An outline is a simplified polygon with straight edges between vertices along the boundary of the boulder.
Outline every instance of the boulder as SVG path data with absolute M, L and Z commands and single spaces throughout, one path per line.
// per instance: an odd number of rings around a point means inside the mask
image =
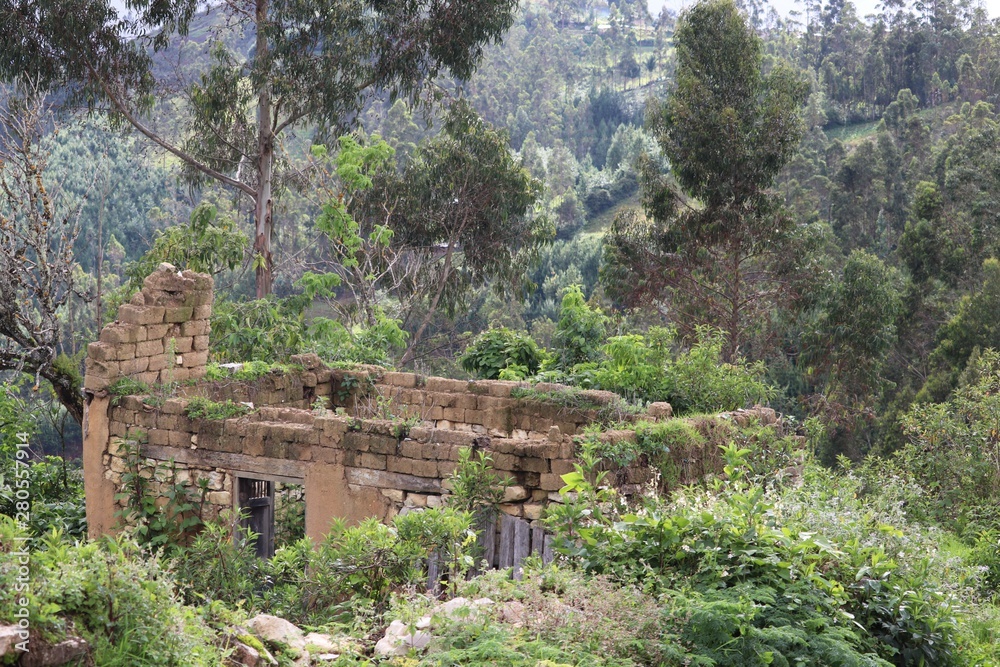
M 71 637 L 55 644 L 47 644 L 36 637 L 32 637 L 29 652 L 22 655 L 18 664 L 22 667 L 55 667 L 77 661 L 87 655 L 89 648 L 88 644 L 83 638 Z
M 0 625 L 0 658 L 13 654 L 18 651 L 17 644 L 24 641 L 29 638 L 24 634 L 27 632 L 16 625 Z M 4 662 L 0 659 L 0 663 Z
M 374 650 L 376 655 L 383 656 L 400 656 L 405 655 L 411 650 L 423 650 L 430 642 L 432 637 L 429 633 L 418 630 L 412 633 L 409 626 L 401 621 L 397 620 L 392 622 L 386 630 L 385 635 L 377 643 Z

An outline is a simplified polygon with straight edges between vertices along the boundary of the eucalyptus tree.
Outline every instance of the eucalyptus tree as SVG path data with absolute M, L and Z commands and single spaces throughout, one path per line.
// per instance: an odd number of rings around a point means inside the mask
M 105 110 L 181 160 L 193 174 L 222 183 L 252 202 L 255 213 L 254 248 L 258 297 L 271 293 L 273 264 L 271 248 L 276 168 L 284 135 L 295 128 L 307 128 L 323 134 L 338 133 L 350 125 L 370 98 L 381 93 L 426 100 L 438 74 L 466 80 L 481 60 L 485 44 L 499 41 L 513 21 L 517 0 L 227 0 L 206 5 L 196 0 L 126 0 L 127 15 L 119 14 L 109 0 L 0 0 L 0 78 L 30 75 L 52 89 L 64 92 L 66 100 Z M 171 137 L 156 130 L 150 120 L 158 85 L 152 52 L 166 48 L 179 35 L 184 36 L 201 10 L 219 15 L 216 24 L 242 35 L 252 44 L 247 55 L 213 44 L 211 68 L 188 86 L 189 110 L 186 137 Z
M 776 176 L 795 151 L 804 130 L 798 113 L 809 87 L 796 72 L 780 64 L 763 73 L 761 42 L 732 0 L 706 0 L 683 14 L 676 30 L 677 69 L 675 89 L 663 103 L 651 103 L 646 123 L 672 167 L 671 174 L 662 174 L 652 159 L 645 160 L 643 189 L 646 218 L 628 213 L 617 218 L 607 239 L 605 278 L 613 295 L 629 304 L 667 302 L 681 325 L 708 325 L 722 329 L 726 335 L 725 357 L 731 359 L 752 336 L 783 289 L 795 227 L 772 188 Z

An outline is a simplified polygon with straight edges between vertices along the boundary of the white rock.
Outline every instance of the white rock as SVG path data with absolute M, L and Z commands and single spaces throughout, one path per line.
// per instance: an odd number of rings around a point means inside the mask
M 268 641 L 283 643 L 301 652 L 306 644 L 303 631 L 295 625 L 284 619 L 266 614 L 261 614 L 247 621 L 247 626 L 252 633 L 259 637 Z
M 406 655 L 411 650 L 420 650 L 426 647 L 431 641 L 431 636 L 428 632 L 419 631 L 411 633 L 408 625 L 397 620 L 392 622 L 386 631 L 385 635 L 375 646 L 375 654 L 382 656 Z

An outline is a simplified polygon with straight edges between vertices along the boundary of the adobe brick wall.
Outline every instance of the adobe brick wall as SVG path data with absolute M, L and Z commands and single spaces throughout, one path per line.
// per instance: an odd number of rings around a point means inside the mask
M 574 470 L 575 436 L 621 401 L 615 394 L 547 384 L 534 385 L 531 397 L 519 397 L 516 382 L 453 380 L 362 366 L 348 371 L 328 368 L 315 354 L 292 357 L 293 372 L 271 373 L 251 381 L 205 379 L 212 298 L 212 278 L 163 265 L 145 280 L 143 290 L 119 311 L 118 320 L 101 331 L 100 340 L 88 346 L 84 456 L 88 525 L 92 537 L 115 530 L 115 495 L 122 490 L 125 441 L 135 441 L 149 470 L 169 461 L 177 477 L 150 480 L 151 491 L 161 495 L 177 480 L 197 487 L 197 479 L 208 478 L 205 518 L 233 505 L 237 476 L 305 484 L 307 535 L 319 540 L 336 517 L 355 522 L 373 516 L 384 520 L 409 509 L 443 504 L 462 447 L 488 451 L 499 474 L 511 479 L 501 511 L 537 523 L 547 502 L 558 501 L 563 475 Z M 254 410 L 247 416 L 222 420 L 193 419 L 185 411 L 194 396 L 245 403 Z M 125 376 L 156 386 L 152 396 L 110 397 L 108 387 Z M 636 490 L 653 476 L 648 465 L 615 471 L 617 481 Z M 672 416 L 669 404 L 652 404 L 645 415 L 620 415 L 626 418 L 660 419 Z M 328 398 L 329 410 L 312 410 L 317 398 Z M 757 416 L 763 421 L 774 421 L 774 411 L 762 409 Z M 628 430 L 602 437 L 635 438 Z M 545 399 L 567 391 L 562 400 Z

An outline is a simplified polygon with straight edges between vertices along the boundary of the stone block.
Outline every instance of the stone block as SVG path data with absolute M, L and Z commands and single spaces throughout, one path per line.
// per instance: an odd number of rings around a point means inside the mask
M 518 504 L 500 504 L 499 507 L 500 511 L 506 514 L 517 517 L 521 517 L 523 513 L 522 505 Z
M 544 510 L 543 504 L 527 503 L 522 506 L 523 515 L 525 519 L 533 521 L 540 519 Z
M 117 351 L 115 347 L 107 343 L 101 342 L 93 342 L 88 345 L 87 352 L 87 357 L 99 361 L 111 361 L 116 360 L 116 355 Z
M 370 445 L 370 439 L 368 434 L 354 431 L 348 431 L 341 439 L 342 446 L 345 450 L 360 451 L 362 452 L 367 451 Z
M 461 408 L 444 408 L 443 415 L 443 419 L 453 422 L 460 423 L 466 423 L 466 410 Z
M 209 348 L 209 338 L 208 334 L 203 336 L 194 336 L 192 339 L 192 349 L 196 351 L 207 351 Z
M 210 303 L 193 307 L 192 319 L 199 320 L 211 320 L 212 308 Z
M 158 356 L 148 357 L 148 363 L 147 370 L 151 372 L 157 372 L 167 368 L 167 358 L 163 355 L 156 355 Z
M 399 443 L 399 454 L 404 457 L 411 458 L 422 458 L 422 451 L 423 443 L 410 439 L 405 439 Z
M 466 392 L 469 383 L 466 381 L 435 377 L 427 377 L 425 383 L 425 387 L 428 392 Z
M 288 447 L 287 443 L 282 441 L 271 438 L 265 438 L 263 445 L 263 456 L 270 458 L 274 458 L 283 459 L 288 458 Z
M 147 326 L 147 340 L 150 340 L 159 338 L 161 339 L 165 337 L 171 325 L 163 324 L 160 325 L 151 325 Z
M 560 475 L 554 474 L 542 474 L 540 480 L 539 487 L 544 490 L 551 491 L 557 491 L 565 486 L 565 484 Z
M 476 395 L 468 393 L 458 394 L 452 407 L 465 410 L 477 410 L 478 398 Z
M 231 492 L 221 491 L 208 492 L 206 499 L 211 504 L 223 506 L 232 506 L 232 496 Z
M 518 457 L 510 454 L 498 454 L 493 454 L 494 468 L 498 470 L 511 471 L 519 470 L 518 463 Z
M 340 465 L 344 464 L 344 450 L 322 447 L 313 449 L 313 461 L 322 463 L 326 463 Z
M 562 459 L 554 459 L 550 462 L 551 472 L 558 475 L 568 474 L 575 471 L 574 462 L 570 460 Z
M 133 377 L 138 381 L 151 385 L 161 382 L 159 373 L 148 369 L 146 372 L 140 373 Z
M 113 346 L 118 346 L 123 344 L 136 342 L 136 326 L 125 323 L 115 322 L 104 327 L 99 337 L 100 342 L 103 342 Z
M 391 472 L 396 472 L 406 474 L 413 474 L 412 464 L 413 460 L 412 459 L 395 456 L 386 456 L 386 469 Z
M 101 378 L 106 379 L 117 379 L 120 375 L 120 366 L 118 361 L 98 361 L 87 357 L 85 364 L 85 373 L 87 377 Z
M 455 461 L 447 460 L 441 460 L 437 462 L 438 476 L 442 478 L 450 477 L 454 472 L 457 467 L 457 463 Z
M 381 492 L 382 495 L 392 501 L 398 503 L 402 503 L 404 500 L 405 494 L 402 490 L 396 489 L 382 489 Z
M 129 360 L 119 362 L 120 371 L 122 375 L 128 376 L 147 371 L 149 362 L 149 357 L 140 357 Z
M 489 383 L 489 392 L 490 396 L 504 398 L 510 398 L 512 388 L 522 385 L 521 383 L 510 381 L 494 381 Z
M 395 438 L 387 436 L 378 436 L 372 435 L 370 439 L 369 451 L 377 454 L 381 454 L 385 455 L 389 454 L 396 455 L 400 443 Z
M 192 308 L 189 306 L 172 306 L 165 309 L 164 321 L 167 323 L 181 323 L 190 320 L 192 315 Z
M 210 331 L 210 327 L 209 320 L 205 319 L 192 319 L 182 323 L 181 328 L 181 335 L 185 337 L 190 337 L 204 335 L 209 335 Z
M 163 354 L 164 352 L 164 345 L 162 340 L 157 339 L 155 340 L 149 340 L 142 342 L 136 344 L 136 355 L 139 357 L 146 357 Z
M 174 354 L 185 354 L 190 353 L 193 349 L 193 338 L 188 336 L 180 336 L 178 337 L 172 337 L 167 340 L 165 347 L 165 349 L 169 349 L 172 347 Z
M 507 503 L 526 500 L 530 495 L 529 491 L 521 486 L 513 485 L 505 488 L 502 501 Z
M 417 378 L 416 374 L 399 372 L 388 372 L 383 375 L 382 382 L 388 385 L 411 389 L 417 387 Z
M 412 460 L 411 467 L 411 474 L 421 477 L 430 477 L 434 478 L 438 477 L 437 461 L 432 460 Z
M 190 352 L 183 355 L 183 364 L 185 368 L 192 368 L 206 365 L 208 360 L 208 351 L 203 351 L 201 352 Z
M 360 459 L 356 458 L 356 465 L 374 470 L 385 470 L 387 466 L 387 458 L 385 455 L 375 454 L 368 452 L 360 452 Z
M 117 319 L 128 324 L 142 325 L 159 324 L 163 323 L 164 309 L 162 306 L 138 306 L 129 304 L 125 304 L 119 307 Z
M 190 448 L 190 434 L 186 432 L 176 431 L 172 431 L 167 431 L 168 435 L 168 445 L 172 447 L 185 448 Z
M 312 446 L 304 443 L 290 443 L 287 449 L 289 459 L 301 461 L 312 461 Z

